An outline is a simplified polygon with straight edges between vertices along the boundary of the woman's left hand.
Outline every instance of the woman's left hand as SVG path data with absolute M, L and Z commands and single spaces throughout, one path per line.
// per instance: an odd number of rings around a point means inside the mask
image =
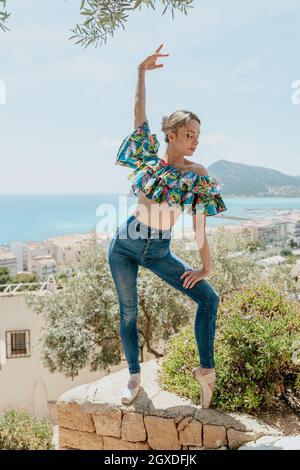
M 187 288 L 191 288 L 198 282 L 202 279 L 203 279 L 209 276 L 209 272 L 204 269 L 199 270 L 185 271 L 180 277 L 180 279 L 184 278 L 183 287 Z

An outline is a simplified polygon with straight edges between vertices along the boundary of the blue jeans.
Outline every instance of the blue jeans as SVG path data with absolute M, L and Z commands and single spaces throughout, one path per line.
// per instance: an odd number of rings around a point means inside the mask
M 147 226 L 140 221 L 132 214 L 117 230 L 109 245 L 108 256 L 109 264 L 119 301 L 120 317 L 120 335 L 130 374 L 140 372 L 139 355 L 139 347 L 137 323 L 138 307 L 137 282 L 137 274 L 139 265 L 150 270 L 176 289 L 187 295 L 195 301 L 197 305 L 194 327 L 195 336 L 200 359 L 200 366 L 204 368 L 214 368 L 214 343 L 216 319 L 220 297 L 207 280 L 203 279 L 199 281 L 191 288 L 183 287 L 184 279 L 180 279 L 181 274 L 188 270 L 194 270 L 189 264 L 170 251 L 171 229 L 163 230 Z

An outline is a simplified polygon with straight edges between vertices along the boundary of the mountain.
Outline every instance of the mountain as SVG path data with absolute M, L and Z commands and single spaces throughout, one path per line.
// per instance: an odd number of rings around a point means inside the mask
M 273 196 L 296 197 L 300 197 L 300 176 L 291 176 L 269 168 L 258 166 L 236 163 L 221 159 L 207 167 L 208 174 L 217 178 L 224 185 L 221 191 L 224 196 Z

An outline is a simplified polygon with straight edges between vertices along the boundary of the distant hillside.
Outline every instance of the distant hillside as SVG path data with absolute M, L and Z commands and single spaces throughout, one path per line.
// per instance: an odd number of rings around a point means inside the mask
M 222 194 L 225 196 L 273 196 L 300 197 L 300 175 L 296 176 L 287 175 L 278 171 L 263 167 L 230 162 L 222 159 L 207 167 L 208 173 L 220 180 L 223 184 Z

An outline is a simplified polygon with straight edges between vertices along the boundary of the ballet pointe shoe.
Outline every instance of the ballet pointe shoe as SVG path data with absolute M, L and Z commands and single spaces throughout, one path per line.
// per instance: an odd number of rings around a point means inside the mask
M 210 384 L 215 383 L 216 377 L 215 370 L 207 374 L 203 374 L 201 371 L 200 367 L 197 367 L 192 369 L 192 373 L 193 375 L 200 384 L 201 390 L 201 408 L 206 409 L 210 407 L 210 404 L 212 399 L 213 391 L 209 385 Z
M 124 404 L 128 404 L 132 402 L 135 398 L 138 393 L 140 386 L 140 371 L 139 373 L 131 374 L 130 375 L 128 382 L 127 387 L 123 389 L 121 396 L 121 403 Z

